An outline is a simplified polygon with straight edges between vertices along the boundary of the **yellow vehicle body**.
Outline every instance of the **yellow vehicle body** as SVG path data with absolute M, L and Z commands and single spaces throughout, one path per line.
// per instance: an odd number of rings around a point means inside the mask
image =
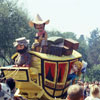
M 61 98 L 63 99 L 66 94 L 68 87 L 71 83 L 71 81 L 67 81 L 68 71 L 69 73 L 70 68 L 70 64 L 74 62 L 79 60 L 82 56 L 81 54 L 74 50 L 73 51 L 72 55 L 68 56 L 60 56 L 62 57 L 47 54 L 31 51 L 29 51 L 32 57 L 31 62 L 31 66 L 30 68 L 22 67 L 2 67 L 0 68 L 3 76 L 2 78 L 6 78 L 6 79 L 11 77 L 16 80 L 16 86 L 17 90 L 15 94 L 15 96 L 21 96 L 29 100 L 55 100 L 56 97 L 56 100 L 61 100 Z

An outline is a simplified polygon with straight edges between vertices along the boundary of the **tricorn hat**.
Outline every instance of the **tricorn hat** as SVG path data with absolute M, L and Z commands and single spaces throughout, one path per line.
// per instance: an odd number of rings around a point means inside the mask
M 29 39 L 28 41 L 25 37 L 20 37 L 22 38 L 17 38 L 13 44 L 15 48 L 18 44 L 23 45 L 26 47 L 27 47 L 29 43 Z
M 29 24 L 30 27 L 33 27 L 35 23 L 36 24 L 49 24 L 49 20 L 43 21 L 41 17 L 40 18 L 39 14 L 37 14 L 34 20 L 35 21 L 30 21 Z

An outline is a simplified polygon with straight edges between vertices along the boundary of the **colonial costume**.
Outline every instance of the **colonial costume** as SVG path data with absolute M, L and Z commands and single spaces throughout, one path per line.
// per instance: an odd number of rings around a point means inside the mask
M 17 54 L 17 56 L 11 58 L 13 58 L 14 59 L 15 65 L 27 67 L 30 67 L 31 57 L 31 56 L 28 52 L 28 48 L 29 40 L 25 40 L 27 39 L 24 37 L 20 38 L 16 39 L 17 40 L 13 43 L 16 48 Z
M 73 81 L 72 84 L 75 80 L 75 78 L 79 76 L 80 78 L 82 68 L 83 66 L 82 62 L 78 61 L 77 61 L 73 63 L 70 71 L 68 75 L 67 80 L 68 81 L 72 80 Z

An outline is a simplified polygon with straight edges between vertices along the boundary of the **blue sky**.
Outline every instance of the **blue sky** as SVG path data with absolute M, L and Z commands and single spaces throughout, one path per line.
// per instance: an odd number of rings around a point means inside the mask
M 79 35 L 84 34 L 87 38 L 89 35 L 89 34 L 93 29 L 100 28 L 100 0 L 19 0 L 19 6 L 20 6 L 24 9 L 28 10 L 28 14 L 31 19 L 35 19 L 34 18 L 37 13 L 41 16 L 43 20 L 50 19 L 50 25 L 49 23 L 46 27 L 46 30 L 51 30 L 49 31 L 56 30 L 63 32 L 73 32 L 79 36 Z

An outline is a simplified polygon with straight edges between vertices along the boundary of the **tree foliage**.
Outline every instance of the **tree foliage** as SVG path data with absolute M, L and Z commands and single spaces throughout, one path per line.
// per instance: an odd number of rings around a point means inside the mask
M 35 30 L 30 28 L 28 24 L 29 20 L 29 19 L 26 13 L 20 9 L 17 8 L 16 4 L 14 4 L 11 2 L 6 0 L 6 2 L 4 1 L 3 0 L 0 4 L 0 50 L 6 54 L 10 56 L 12 54 L 13 50 L 13 43 L 16 38 L 24 36 L 28 38 L 33 37 L 34 37 L 35 33 Z
M 78 39 L 79 45 L 79 49 L 78 50 L 82 55 L 83 60 L 87 61 L 87 52 L 88 46 L 85 38 L 84 35 L 80 35 L 80 37 Z
M 88 66 L 87 75 L 86 78 L 87 76 L 90 81 L 95 80 L 99 80 L 100 70 L 99 71 L 100 67 L 100 32 L 98 28 L 94 30 L 90 33 L 90 38 L 88 38 L 88 47 L 87 56 Z
M 100 64 L 97 65 L 93 64 L 95 65 L 91 68 L 87 69 L 86 75 L 87 73 L 86 77 L 87 77 L 89 81 L 100 81 Z
M 93 30 L 90 34 L 91 35 L 89 39 L 88 40 L 88 46 L 89 44 L 88 53 L 88 58 L 90 64 L 91 62 L 91 66 L 95 64 L 98 65 L 96 64 L 100 64 L 100 33 L 98 29 Z
M 68 38 L 72 38 L 72 39 L 76 40 L 76 34 L 72 32 L 66 32 L 62 33 L 58 31 L 51 31 L 49 32 L 48 30 L 47 34 L 48 32 L 48 37 L 52 37 L 57 36 L 65 38 L 64 39 Z
M 31 40 L 31 44 L 33 40 L 35 35 L 36 30 L 35 32 L 34 27 L 33 29 L 29 27 L 28 22 L 29 24 L 29 19 L 27 15 L 27 13 L 26 13 L 20 8 L 18 8 L 16 3 L 14 2 L 12 2 L 8 0 L 3 0 L 1 1 L 0 2 L 0 57 L 4 56 L 3 55 L 7 58 L 8 57 L 9 59 L 14 52 L 15 52 L 14 50 L 13 43 L 15 40 L 17 38 L 25 36 L 27 38 Z

